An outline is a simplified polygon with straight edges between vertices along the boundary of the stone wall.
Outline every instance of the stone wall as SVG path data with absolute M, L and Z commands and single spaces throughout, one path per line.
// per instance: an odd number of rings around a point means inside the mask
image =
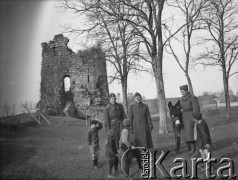
M 42 57 L 41 80 L 41 93 L 40 108 L 45 112 L 51 114 L 60 114 L 68 110 L 65 108 L 66 104 L 71 104 L 67 101 L 72 101 L 71 103 L 76 110 L 75 114 L 69 114 L 72 116 L 79 116 L 84 117 L 86 108 L 89 115 L 99 117 L 103 107 L 107 105 L 108 87 L 106 66 L 105 55 L 100 48 L 93 48 L 83 51 L 79 51 L 76 55 L 67 45 L 70 40 L 61 34 L 55 36 L 53 40 L 48 43 L 42 43 Z M 70 77 L 70 92 L 65 92 L 64 87 L 64 77 Z M 71 107 L 70 112 L 74 112 Z

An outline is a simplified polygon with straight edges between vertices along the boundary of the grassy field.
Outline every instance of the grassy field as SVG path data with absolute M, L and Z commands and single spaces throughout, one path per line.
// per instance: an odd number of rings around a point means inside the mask
M 90 159 L 89 148 L 86 142 L 85 136 L 88 127 L 84 126 L 86 121 L 67 117 L 48 117 L 52 125 L 43 124 L 39 125 L 33 120 L 25 115 L 20 115 L 13 119 L 0 119 L 1 124 L 0 135 L 0 155 L 1 179 L 77 179 L 105 179 L 107 176 L 107 162 L 104 155 L 105 137 L 105 130 L 103 129 L 99 132 L 101 150 L 99 163 L 103 167 L 95 171 L 92 167 L 92 163 Z M 238 107 L 232 107 L 232 121 L 225 121 L 225 114 L 223 109 L 208 111 L 206 119 L 210 128 L 213 144 L 212 157 L 218 158 L 218 163 L 222 157 L 227 157 L 232 159 L 235 165 L 235 173 L 238 174 Z M 159 122 L 153 120 L 154 128 L 152 134 L 155 150 L 157 150 L 159 155 L 161 150 L 167 150 L 171 151 L 162 163 L 168 171 L 176 165 L 173 162 L 175 157 L 182 157 L 186 159 L 188 163 L 188 173 L 191 173 L 191 158 L 185 153 L 186 148 L 184 143 L 182 143 L 181 152 L 178 156 L 173 152 L 174 146 L 174 138 L 170 122 L 168 120 L 168 127 L 169 133 L 161 135 L 157 134 Z M 133 161 L 132 170 L 135 178 L 140 178 L 140 174 L 137 170 L 137 167 Z M 202 179 L 206 178 L 205 172 L 198 171 L 198 177 Z M 120 174 L 117 179 L 123 179 L 124 176 L 120 168 Z M 216 163 L 213 173 L 216 173 L 216 169 L 222 164 Z M 156 171 L 157 178 L 163 178 L 159 171 Z

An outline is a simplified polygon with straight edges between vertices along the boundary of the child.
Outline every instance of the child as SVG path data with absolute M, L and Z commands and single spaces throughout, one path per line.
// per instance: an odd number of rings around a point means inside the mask
M 124 152 L 128 149 L 130 150 L 124 155 L 126 156 L 122 161 L 122 167 L 124 170 L 127 176 L 129 176 L 129 166 L 131 165 L 132 159 L 134 156 L 137 160 L 138 168 L 142 170 L 141 159 L 141 154 L 139 150 L 135 148 L 132 144 L 132 134 L 130 131 L 131 126 L 131 122 L 129 119 L 125 119 L 123 122 L 124 129 L 123 129 L 121 133 L 120 143 L 120 149 Z
M 206 122 L 202 117 L 202 114 L 200 113 L 193 112 L 193 114 L 192 115 L 195 122 L 195 128 L 196 128 L 194 132 L 194 137 L 197 142 L 197 148 L 200 153 L 203 160 L 207 159 L 208 153 L 210 152 L 211 146 L 211 141 L 210 132 L 208 126 Z
M 98 160 L 100 151 L 99 140 L 98 131 L 103 128 L 102 123 L 99 123 L 101 122 L 95 120 L 91 120 L 90 123 L 90 129 L 88 131 L 87 136 L 87 140 L 88 144 L 90 147 L 90 151 L 92 158 L 94 169 L 98 169 Z
M 118 154 L 116 148 L 115 137 L 115 133 L 114 129 L 109 129 L 111 130 L 107 131 L 107 138 L 105 150 L 105 154 L 108 160 L 109 165 L 108 170 L 108 178 L 110 179 L 114 179 L 118 174 Z M 112 175 L 112 172 L 113 166 L 115 171 L 115 176 Z

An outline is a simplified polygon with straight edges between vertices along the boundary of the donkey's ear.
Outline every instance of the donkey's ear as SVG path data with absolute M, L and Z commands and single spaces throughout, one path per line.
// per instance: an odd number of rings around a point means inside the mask
M 171 101 L 169 101 L 168 106 L 169 110 L 173 109 L 172 108 L 172 104 Z

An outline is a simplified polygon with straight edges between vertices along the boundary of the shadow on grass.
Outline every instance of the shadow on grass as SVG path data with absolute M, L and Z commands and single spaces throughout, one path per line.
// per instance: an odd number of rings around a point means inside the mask
M 230 152 L 226 154 L 224 154 L 223 153 L 222 158 L 228 158 L 233 159 L 238 156 L 238 151 L 232 151 L 234 152 Z
M 0 147 L 0 167 L 1 171 L 0 175 L 0 179 L 36 179 L 34 178 L 40 179 L 44 179 L 48 178 L 53 179 L 55 177 L 53 177 L 46 171 L 40 167 L 33 166 L 33 165 L 28 163 L 30 159 L 36 155 L 37 153 L 37 148 L 35 143 L 37 142 L 33 141 L 30 141 L 26 142 L 22 141 L 18 141 L 23 137 L 18 134 L 15 134 L 10 137 L 5 137 L 1 136 Z
M 9 141 L 1 141 L 0 146 L 1 147 L 0 152 L 0 157 L 1 161 L 0 164 L 1 168 L 8 165 L 9 164 L 11 164 L 15 162 L 20 163 L 24 163 L 29 160 L 32 156 L 36 155 L 37 149 L 34 147 L 28 146 L 24 143 L 20 144 L 15 140 L 14 139 Z
M 235 143 L 238 144 L 238 138 L 223 138 L 225 139 L 221 139 L 213 143 L 214 149 L 215 151 L 223 149 L 228 147 Z M 237 154 L 238 156 L 238 153 Z
M 232 151 L 234 152 L 230 152 L 226 154 L 222 154 L 219 158 L 216 158 L 217 162 L 217 163 L 213 165 L 214 170 L 215 169 L 218 169 L 223 164 L 224 167 L 224 163 L 218 163 L 221 162 L 222 159 L 225 158 L 227 159 L 228 158 L 234 162 L 233 159 L 237 157 L 238 155 L 238 151 Z M 227 161 L 222 161 L 225 162 L 227 163 Z

